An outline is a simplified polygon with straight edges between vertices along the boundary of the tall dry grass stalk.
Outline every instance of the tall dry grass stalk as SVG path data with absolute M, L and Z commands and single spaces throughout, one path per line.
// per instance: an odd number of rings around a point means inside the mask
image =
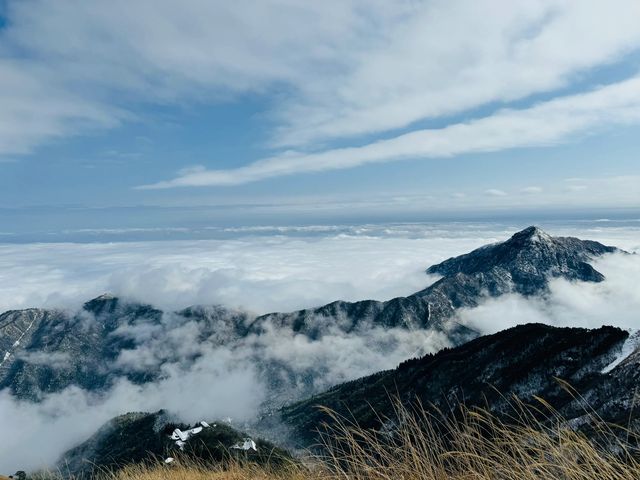
M 394 419 L 383 432 L 362 429 L 346 418 L 327 411 L 332 420 L 322 435 L 326 453 L 321 457 L 315 457 L 311 463 L 295 463 L 276 469 L 236 463 L 213 469 L 204 465 L 178 461 L 176 465 L 151 468 L 132 466 L 110 475 L 109 480 L 250 480 L 486 480 L 640 480 L 640 458 L 636 448 L 638 437 L 634 432 L 618 431 L 595 418 L 591 419 L 599 441 L 594 441 L 572 430 L 562 418 L 553 414 L 540 421 L 539 411 L 516 402 L 513 416 L 504 422 L 485 410 L 461 408 L 455 417 L 429 413 L 421 407 L 411 410 L 397 406 Z
M 455 417 L 429 413 L 420 406 L 411 411 L 403 407 L 396 407 L 396 419 L 384 433 L 359 428 L 345 418 L 328 411 L 334 425 L 324 433 L 323 438 L 330 452 L 324 464 L 334 477 L 357 480 L 415 479 L 438 480 L 452 479 L 571 480 L 601 480 L 640 479 L 640 458 L 637 448 L 638 435 L 625 429 L 607 425 L 592 415 L 593 440 L 571 429 L 567 423 L 548 406 L 545 421 L 540 420 L 540 411 L 514 401 L 512 414 L 506 423 L 485 410 L 461 408 Z

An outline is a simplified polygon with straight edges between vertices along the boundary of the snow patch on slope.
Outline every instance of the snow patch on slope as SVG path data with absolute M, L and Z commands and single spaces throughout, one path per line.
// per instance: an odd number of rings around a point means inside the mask
M 602 373 L 608 373 L 619 365 L 633 353 L 636 349 L 640 348 L 640 330 L 635 330 L 629 329 L 630 334 L 623 344 L 620 352 L 613 361 L 602 370 Z
M 171 439 L 175 441 L 176 446 L 182 451 L 183 451 L 187 441 L 193 436 L 198 434 L 205 428 L 212 428 L 207 422 L 201 421 L 199 426 L 183 431 L 178 428 L 174 429 L 174 430 L 170 436 Z M 173 457 L 168 457 L 165 461 L 165 463 L 170 463 L 174 461 Z M 217 427 L 214 423 L 213 428 Z

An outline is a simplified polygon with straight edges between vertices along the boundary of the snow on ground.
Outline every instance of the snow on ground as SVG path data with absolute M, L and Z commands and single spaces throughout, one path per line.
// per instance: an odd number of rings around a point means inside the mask
M 602 370 L 602 373 L 607 373 L 611 371 L 619 365 L 626 359 L 635 351 L 640 347 L 640 330 L 633 330 L 629 329 L 630 334 L 623 344 L 620 352 L 616 358 L 608 365 Z

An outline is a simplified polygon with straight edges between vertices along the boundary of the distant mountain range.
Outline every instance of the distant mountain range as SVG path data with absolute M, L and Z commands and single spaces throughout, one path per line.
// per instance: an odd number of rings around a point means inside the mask
M 196 341 L 212 345 L 230 345 L 250 335 L 260 335 L 275 328 L 317 339 L 331 331 L 357 334 L 359 329 L 378 327 L 429 330 L 445 334 L 451 345 L 457 345 L 476 337 L 478 332 L 457 322 L 455 315 L 457 308 L 477 306 L 487 295 L 496 296 L 512 292 L 533 295 L 545 291 L 550 277 L 593 282 L 600 282 L 605 278 L 588 263 L 590 259 L 617 250 L 596 242 L 550 236 L 535 227 L 529 227 L 502 243 L 490 245 L 430 267 L 427 272 L 444 276 L 440 280 L 411 296 L 395 298 L 385 302 L 370 300 L 355 302 L 337 301 L 321 307 L 289 313 L 272 313 L 255 318 L 246 313 L 217 306 L 194 306 L 178 312 L 163 312 L 149 305 L 128 302 L 110 295 L 104 295 L 87 302 L 78 313 L 33 308 L 0 314 L 0 352 L 5 352 L 0 364 L 0 389 L 8 388 L 18 397 L 33 400 L 73 385 L 92 391 L 104 390 L 121 377 L 139 384 L 159 379 L 161 363 L 144 369 L 132 369 L 122 363 L 123 352 L 133 351 L 149 342 L 149 336 L 160 342 L 166 333 L 193 321 L 198 329 Z M 315 393 L 314 385 L 329 386 L 319 380 L 323 366 L 300 375 L 287 369 L 287 364 L 262 364 L 272 390 L 270 397 L 275 404 Z M 173 345 L 163 345 L 165 351 L 172 352 Z M 160 362 L 170 363 L 173 359 L 169 356 Z M 303 386 L 293 393 L 293 385 Z
M 529 227 L 503 242 L 486 246 L 427 268 L 427 272 L 442 278 L 415 294 L 386 301 L 334 302 L 324 306 L 290 313 L 273 313 L 257 317 L 218 306 L 194 306 L 178 312 L 164 312 L 149 306 L 105 295 L 87 302 L 79 312 L 37 309 L 10 311 L 0 315 L 0 364 L 0 389 L 8 388 L 16 397 L 36 402 L 45 395 L 75 385 L 92 392 L 104 392 L 121 378 L 139 385 L 161 379 L 166 365 L 177 362 L 186 369 L 202 355 L 198 350 L 186 354 L 174 344 L 176 331 L 190 327 L 192 343 L 212 349 L 233 347 L 278 332 L 284 336 L 300 335 L 312 343 L 335 331 L 357 336 L 377 328 L 435 332 L 445 337 L 450 348 L 402 363 L 397 369 L 383 372 L 326 389 L 332 385 L 324 364 L 315 364 L 304 369 L 251 352 L 249 359 L 267 381 L 269 393 L 257 427 L 268 433 L 287 427 L 286 444 L 305 448 L 317 440 L 313 432 L 326 417 L 315 407 L 320 404 L 354 415 L 357 422 L 374 429 L 386 428 L 370 408 L 374 406 L 381 418 L 393 416 L 390 395 L 396 394 L 407 405 L 417 399 L 445 410 L 462 399 L 473 406 L 487 403 L 498 414 L 507 408 L 502 395 L 514 394 L 526 400 L 536 395 L 544 397 L 578 426 L 587 427 L 589 422 L 578 402 L 561 389 L 554 377 L 563 378 L 586 395 L 586 399 L 606 420 L 638 419 L 633 410 L 633 390 L 638 383 L 638 353 L 635 336 L 610 326 L 594 330 L 554 328 L 541 325 L 525 325 L 480 338 L 478 332 L 458 322 L 457 309 L 476 307 L 487 298 L 513 293 L 529 296 L 544 294 L 549 288 L 549 279 L 558 277 L 572 281 L 601 282 L 605 277 L 588 262 L 617 248 L 569 237 L 552 237 L 535 227 Z M 147 415 L 122 418 L 107 426 L 95 437 L 66 455 L 66 461 L 80 469 L 83 460 L 105 463 L 113 431 L 125 436 L 129 422 L 152 422 Z M 125 361 L 129 353 L 152 347 L 164 353 L 154 363 L 132 366 Z M 156 455 L 168 446 L 153 435 L 144 437 L 156 446 Z

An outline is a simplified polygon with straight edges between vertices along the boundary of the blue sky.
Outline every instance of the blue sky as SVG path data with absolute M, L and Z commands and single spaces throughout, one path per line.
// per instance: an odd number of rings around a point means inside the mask
M 7 0 L 0 2 L 0 217 L 4 230 L 50 228 L 169 226 L 181 223 L 242 223 L 330 221 L 350 213 L 350 218 L 400 218 L 535 211 L 636 211 L 640 205 L 638 146 L 640 142 L 640 5 L 635 1 L 512 2 L 502 1 L 332 1 L 311 3 L 281 0 L 255 2 L 153 1 Z

